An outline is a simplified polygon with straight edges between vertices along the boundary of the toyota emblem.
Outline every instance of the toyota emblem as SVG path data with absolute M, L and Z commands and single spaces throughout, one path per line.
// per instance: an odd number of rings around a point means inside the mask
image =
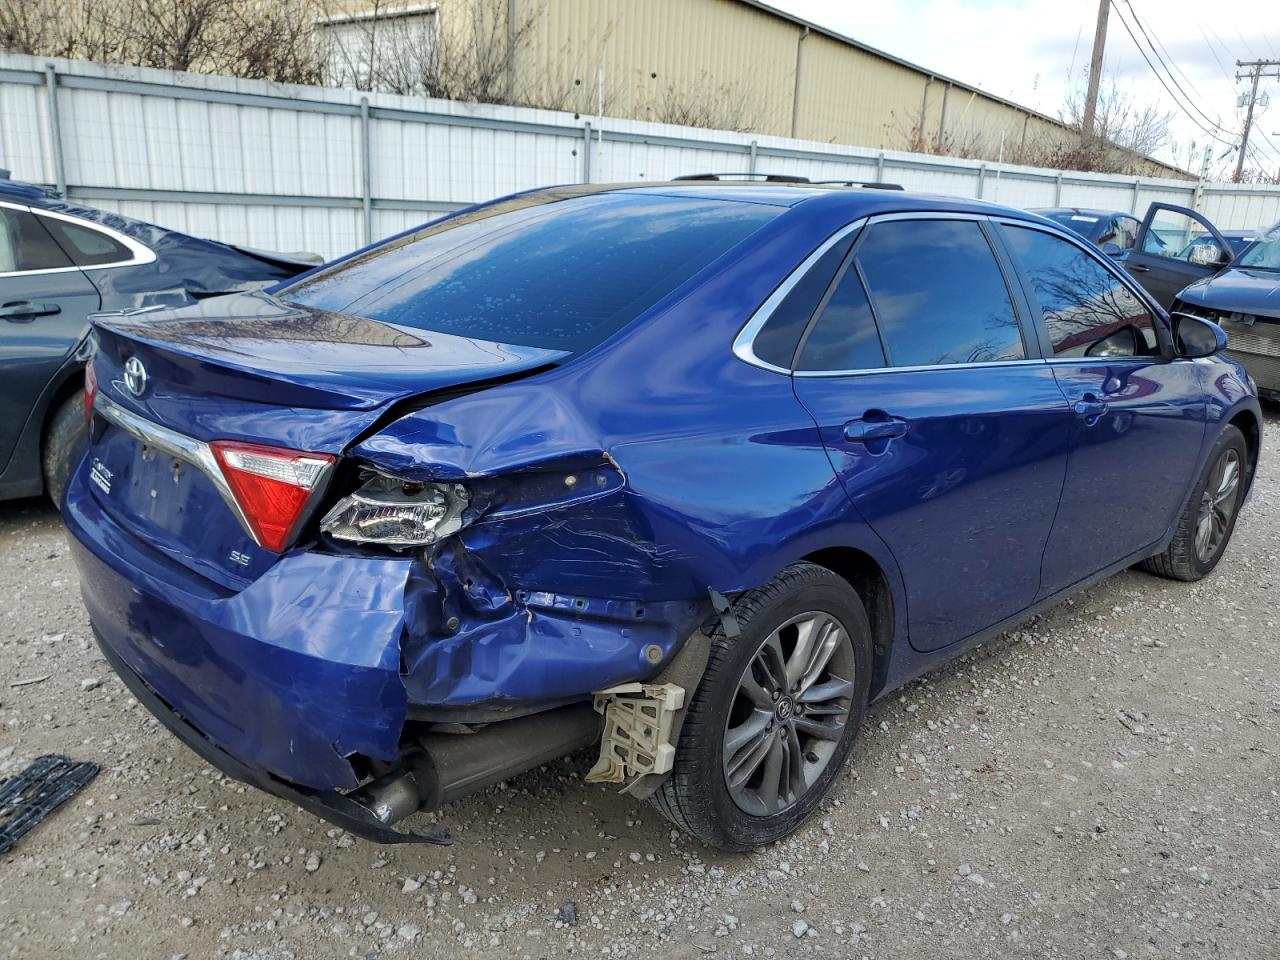
M 141 397 L 145 391 L 148 377 L 145 367 L 138 357 L 132 356 L 126 362 L 124 366 L 124 382 L 126 387 L 133 396 Z

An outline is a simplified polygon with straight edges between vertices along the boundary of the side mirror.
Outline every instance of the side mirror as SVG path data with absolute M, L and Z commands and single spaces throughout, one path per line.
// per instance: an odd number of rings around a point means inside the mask
M 1215 243 L 1209 242 L 1195 244 L 1188 253 L 1188 260 L 1191 264 L 1199 266 L 1220 266 L 1224 264 L 1227 258 L 1223 250 Z
M 1112 241 L 1109 241 L 1102 244 L 1101 247 L 1102 252 L 1114 258 L 1123 252 L 1122 248 L 1116 243 Z
M 1113 332 L 1106 337 L 1093 343 L 1085 352 L 1085 356 L 1093 358 L 1120 356 L 1131 357 L 1139 354 L 1138 346 L 1140 334 L 1133 325 L 1127 325 Z
M 1228 335 L 1217 323 L 1191 314 L 1178 312 L 1173 314 L 1174 328 L 1174 339 L 1179 356 L 1191 359 L 1211 356 L 1226 348 L 1228 341 Z

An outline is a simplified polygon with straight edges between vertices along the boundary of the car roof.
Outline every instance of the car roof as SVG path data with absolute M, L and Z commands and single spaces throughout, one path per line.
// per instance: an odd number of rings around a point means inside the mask
M 1076 214 L 1101 217 L 1120 216 L 1132 219 L 1138 219 L 1128 211 L 1072 207 L 1052 207 L 1050 208 L 1032 208 L 1032 212 L 1042 215 L 1059 214 Z
M 773 182 L 762 183 L 722 181 L 681 181 L 580 185 L 550 188 L 545 191 L 532 191 L 561 197 L 599 193 L 643 193 L 696 200 L 714 200 L 759 203 L 794 208 L 820 207 L 840 210 L 851 220 L 883 213 L 910 212 L 971 213 L 981 215 L 1003 216 L 1037 222 L 1045 222 L 1042 217 L 1028 211 L 980 200 L 900 190 L 805 183 L 789 184 Z

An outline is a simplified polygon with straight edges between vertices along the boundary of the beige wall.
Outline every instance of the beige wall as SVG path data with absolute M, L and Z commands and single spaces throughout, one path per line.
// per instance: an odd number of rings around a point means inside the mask
M 437 0 L 442 31 L 462 30 L 476 8 L 531 26 L 517 52 L 511 81 L 518 101 L 592 115 L 597 113 L 599 91 L 603 89 L 604 115 L 708 126 L 885 149 L 933 151 L 990 160 L 1020 160 L 1024 144 L 1065 141 L 1078 135 L 1054 121 L 858 47 L 737 0 Z M 1144 162 L 1136 173 L 1167 176 L 1178 171 L 1156 162 Z M 369 8 L 357 0 L 343 0 L 353 9 Z

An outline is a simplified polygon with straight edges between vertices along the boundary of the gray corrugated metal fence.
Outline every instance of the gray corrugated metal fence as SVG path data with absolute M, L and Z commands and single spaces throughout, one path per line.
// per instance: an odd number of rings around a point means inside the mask
M 1068 205 L 1144 211 L 1149 201 L 1165 200 L 1201 209 L 1222 228 L 1254 228 L 1280 219 L 1280 188 L 1061 172 L 1002 164 L 615 119 L 583 118 L 551 111 L 452 102 L 0 54 L 0 164 L 20 179 L 56 186 L 72 198 L 195 234 L 255 247 L 314 251 L 329 257 L 470 203 L 553 182 L 659 180 L 699 171 L 769 171 L 826 179 L 891 180 L 912 189 L 979 197 L 1021 207 Z

